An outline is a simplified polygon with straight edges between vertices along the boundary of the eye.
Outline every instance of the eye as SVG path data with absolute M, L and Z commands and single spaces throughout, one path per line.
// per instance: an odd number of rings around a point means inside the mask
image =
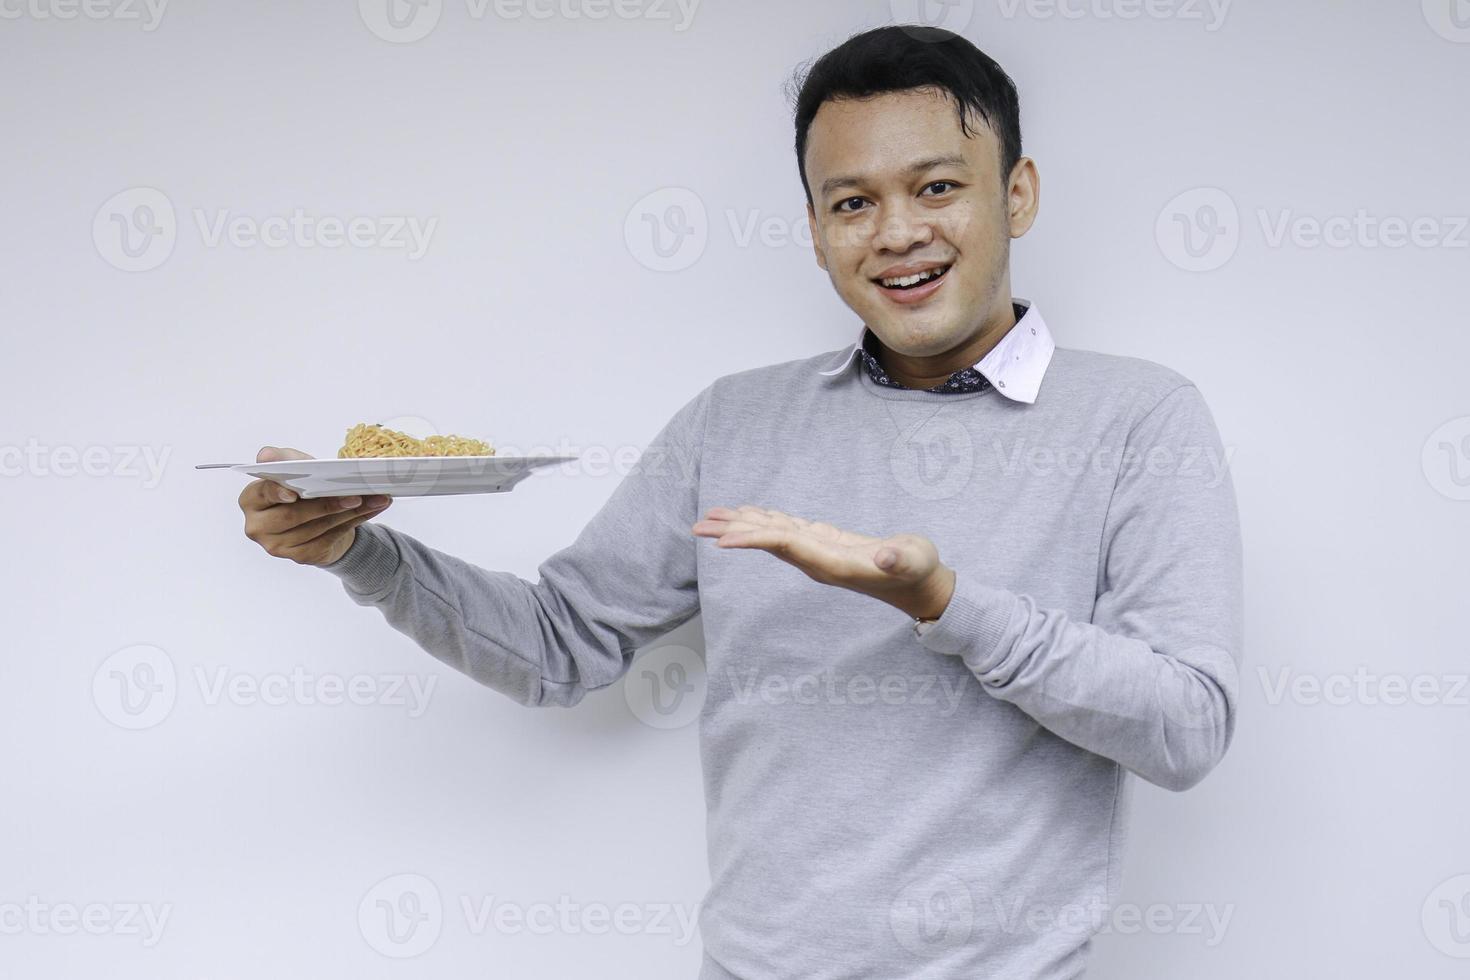
M 938 188 L 935 195 L 940 195 L 950 190 L 956 189 L 959 185 L 954 182 L 943 180 L 932 182 L 925 187 L 925 193 Z
M 832 210 L 837 213 L 854 213 L 859 207 L 849 207 L 849 205 L 855 205 L 860 206 L 866 202 L 862 197 L 851 197 L 838 202 L 834 206 Z

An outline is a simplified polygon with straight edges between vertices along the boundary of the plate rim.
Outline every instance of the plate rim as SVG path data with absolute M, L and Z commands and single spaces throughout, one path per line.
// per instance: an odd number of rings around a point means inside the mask
M 549 463 L 574 461 L 580 457 L 574 456 L 540 455 L 525 456 L 478 455 L 474 456 L 439 456 L 357 457 L 341 458 L 335 457 L 292 460 L 274 460 L 262 462 L 236 464 L 232 469 L 244 472 L 266 469 L 287 469 L 305 464 L 359 464 L 372 461 L 405 463 L 414 462 L 479 461 L 533 461 Z

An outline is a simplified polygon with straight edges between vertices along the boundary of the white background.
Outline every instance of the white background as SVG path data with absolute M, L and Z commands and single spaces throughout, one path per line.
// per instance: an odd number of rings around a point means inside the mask
M 679 406 L 717 375 L 841 347 L 857 327 L 793 232 L 805 225 L 782 83 L 793 67 L 864 27 L 916 15 L 902 4 L 707 0 L 691 12 L 646 0 L 595 20 L 582 5 L 480 8 L 449 0 L 421 9 L 422 39 L 403 43 L 371 3 L 192 3 L 84 11 L 57 0 L 0 1 L 0 220 L 5 618 L 0 730 L 6 760 L 0 822 L 0 974 L 16 977 L 693 977 L 700 949 L 674 932 L 475 929 L 460 902 L 689 909 L 705 890 L 703 807 L 693 724 L 670 732 L 642 724 L 616 688 L 570 711 L 523 709 L 439 665 L 318 571 L 270 559 L 242 536 L 236 474 L 194 472 L 194 462 L 249 459 L 266 442 L 332 455 L 348 424 L 411 417 L 509 449 L 641 447 Z M 1037 302 L 1061 345 L 1148 357 L 1193 378 L 1210 402 L 1232 458 L 1246 542 L 1248 635 L 1237 741 L 1217 772 L 1185 795 L 1137 785 L 1122 901 L 1174 925 L 1098 938 L 1096 977 L 1463 977 L 1470 949 L 1470 782 L 1465 599 L 1470 560 L 1470 336 L 1465 332 L 1469 137 L 1461 104 L 1470 68 L 1469 8 L 1438 2 L 1156 3 L 1129 20 L 1127 0 L 1074 0 L 1063 7 L 1005 2 L 958 3 L 949 20 L 1011 71 L 1021 90 L 1025 146 L 1043 175 L 1040 221 L 1014 249 L 1014 292 Z M 537 563 L 572 540 L 618 480 L 610 471 L 534 479 L 507 496 L 398 501 L 386 522 L 465 559 L 534 579 Z M 422 257 L 389 247 L 212 244 L 197 222 L 293 214 L 437 222 Z M 357 913 L 381 881 L 420 874 L 442 899 L 437 938 L 415 959 L 389 959 Z M 264 681 L 294 670 L 343 683 L 434 682 L 427 708 L 211 697 L 219 678 Z M 154 725 L 128 731 L 116 680 L 137 645 L 174 673 Z M 668 218 L 669 188 L 687 189 L 706 215 L 675 271 L 657 271 L 642 215 Z M 166 196 L 174 225 L 127 270 L 112 215 L 132 219 L 141 187 Z M 1299 223 L 1362 213 L 1340 245 L 1315 244 Z M 101 907 L 97 936 L 23 910 Z M 1423 219 L 1423 243 L 1387 248 L 1373 222 Z M 123 921 L 129 904 L 169 913 L 156 943 Z M 1391 704 L 1393 677 L 1439 691 L 1427 704 Z M 1182 920 L 1190 908 L 1230 916 L 1223 937 Z M 1200 258 L 1183 250 L 1183 225 L 1203 233 L 1224 230 Z M 697 620 L 658 644 L 702 648 Z M 132 453 L 164 460 L 155 480 Z M 90 475 L 67 461 L 92 450 Z

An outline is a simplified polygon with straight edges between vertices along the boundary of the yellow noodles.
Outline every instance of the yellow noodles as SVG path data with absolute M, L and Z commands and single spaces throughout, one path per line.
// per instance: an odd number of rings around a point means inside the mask
M 421 440 L 401 432 L 373 424 L 357 424 L 347 431 L 345 443 L 338 453 L 338 458 L 449 456 L 494 456 L 494 448 L 484 441 L 451 435 L 447 436 L 433 435 Z

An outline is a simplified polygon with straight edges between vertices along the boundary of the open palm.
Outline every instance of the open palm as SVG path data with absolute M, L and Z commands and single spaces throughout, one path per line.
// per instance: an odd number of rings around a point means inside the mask
M 909 614 L 929 618 L 940 614 L 952 589 L 952 575 L 939 560 L 938 550 L 928 538 L 910 533 L 878 538 L 770 509 L 747 505 L 736 508 L 714 507 L 691 529 L 695 535 L 714 538 L 719 547 L 763 550 L 791 564 L 818 583 L 841 587 L 886 601 Z

